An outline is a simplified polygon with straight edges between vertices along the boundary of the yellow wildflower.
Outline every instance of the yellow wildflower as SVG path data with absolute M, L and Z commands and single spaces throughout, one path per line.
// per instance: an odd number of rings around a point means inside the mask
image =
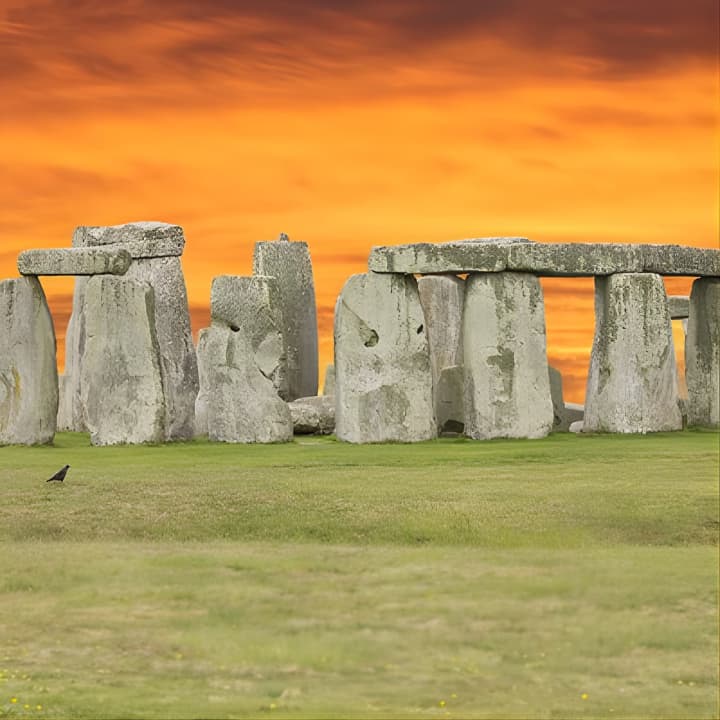
M 588 694 L 586 693 L 582 693 L 581 695 L 581 699 L 583 700 L 587 700 L 588 698 Z

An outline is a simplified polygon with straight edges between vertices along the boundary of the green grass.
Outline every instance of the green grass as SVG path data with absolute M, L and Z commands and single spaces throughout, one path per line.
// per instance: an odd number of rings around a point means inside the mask
M 314 437 L 276 446 L 229 446 L 201 442 L 153 447 L 91 448 L 85 435 L 59 434 L 53 448 L 0 448 L 0 716 L 97 718 L 354 717 L 718 718 L 718 484 L 720 435 L 708 431 L 637 437 L 557 435 L 542 441 L 437 441 L 415 445 L 352 446 Z M 43 481 L 66 462 L 72 466 L 64 485 Z

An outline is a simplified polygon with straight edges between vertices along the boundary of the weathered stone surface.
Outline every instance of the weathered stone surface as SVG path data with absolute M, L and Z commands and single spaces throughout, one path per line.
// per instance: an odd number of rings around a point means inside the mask
M 690 304 L 690 300 L 688 296 L 672 295 L 674 296 L 668 296 L 668 305 L 670 316 L 672 320 L 679 319 L 687 319 L 689 316 Z
M 568 429 L 569 433 L 579 433 L 583 432 L 584 428 L 584 423 L 582 420 L 578 420 L 571 423 Z
M 305 398 L 300 398 L 288 403 L 293 422 L 294 434 L 316 434 L 323 435 L 332 433 L 335 428 L 335 400 L 333 396 L 324 395 Z
M 572 403 L 565 403 L 564 400 L 562 384 L 562 374 L 555 368 L 548 365 L 550 386 L 554 417 L 553 426 L 553 431 L 558 432 L 568 432 L 572 423 L 583 419 L 584 415 L 584 406 Z
M 462 432 L 464 425 L 464 409 L 462 371 L 462 317 L 464 298 L 464 280 L 452 275 L 429 275 L 417 279 L 419 296 L 425 319 L 433 381 L 434 407 L 439 432 Z
M 180 226 L 151 221 L 144 221 L 112 226 L 80 226 L 75 229 L 72 243 L 74 247 L 109 246 L 116 246 L 129 252 L 133 259 L 141 259 L 176 256 L 182 256 L 185 243 L 183 231 Z
M 647 273 L 628 273 L 595 279 L 595 303 L 596 325 L 586 392 L 584 432 L 642 433 L 682 429 L 682 421 L 678 405 L 677 374 L 669 311 L 663 282 L 659 275 Z
M 465 434 L 472 438 L 485 439 L 501 437 L 534 438 L 545 437 L 553 427 L 553 414 L 547 361 L 543 295 L 538 279 L 532 275 L 515 273 L 482 273 L 469 276 L 466 283 L 463 331 L 465 385 Z
M 56 363 L 56 344 L 53 324 L 44 293 L 37 278 L 25 277 L 0 282 L 0 445 L 20 444 L 25 445 L 44 444 L 52 442 L 56 428 L 58 404 L 58 383 Z
M 62 396 L 62 404 L 65 429 L 77 432 L 87 432 L 81 389 L 81 361 L 84 353 L 86 337 L 84 303 L 85 289 L 88 281 L 87 277 L 76 277 L 74 290 L 72 311 L 66 332 L 65 343 L 65 363 Z
M 255 243 L 253 262 L 253 275 L 276 277 L 281 298 L 288 371 L 288 400 L 316 395 L 318 386 L 318 341 L 316 305 L 312 265 L 307 244 L 303 242 L 271 241 Z
M 699 279 L 694 282 L 690 297 L 690 309 L 685 349 L 686 363 L 686 375 L 688 391 L 687 416 L 688 425 L 720 426 L 720 279 Z
M 343 288 L 335 308 L 336 436 L 341 440 L 357 443 L 384 442 L 413 442 L 435 437 L 437 433 L 432 396 L 432 378 L 424 317 L 420 304 L 415 279 L 399 275 L 382 275 L 369 273 L 350 277 Z
M 542 276 L 594 276 L 633 272 L 650 272 L 665 275 L 687 275 L 720 276 L 720 250 L 674 245 L 654 245 L 579 243 L 535 243 L 523 238 L 489 238 L 444 243 L 375 247 L 370 254 L 369 269 L 376 272 L 396 272 L 409 274 L 438 273 L 492 272 L 508 271 L 533 273 Z
M 211 317 L 213 324 L 221 324 L 234 330 L 242 329 L 252 346 L 255 359 L 261 372 L 271 380 L 281 398 L 289 399 L 287 356 L 282 310 L 279 287 L 275 278 L 264 276 L 230 276 L 226 275 L 213 278 L 211 293 Z
M 257 359 L 250 340 L 242 329 L 235 331 L 221 325 L 214 325 L 200 332 L 198 351 L 201 379 L 200 403 L 206 403 L 207 433 L 210 440 L 235 443 L 261 443 L 284 442 L 292 439 L 293 423 L 288 406 L 278 395 L 271 379 L 265 376 L 258 365 L 265 361 Z
M 154 308 L 155 301 L 153 288 L 149 284 L 115 276 L 96 276 L 88 280 L 84 295 L 86 337 L 81 369 L 81 400 L 92 445 L 136 444 L 163 441 L 166 437 L 164 424 L 166 416 L 158 341 L 155 329 Z
M 57 419 L 57 431 L 69 431 L 73 430 L 72 417 L 72 406 L 69 401 L 70 397 L 66 389 L 67 384 L 65 375 L 58 375 L 58 390 L 59 397 Z
M 18 257 L 17 266 L 21 275 L 84 275 L 107 274 L 122 275 L 126 273 L 132 261 L 130 253 L 121 247 L 108 250 L 100 248 L 81 248 L 42 249 L 35 249 L 22 252 Z
M 335 392 L 335 369 L 333 364 L 329 364 L 326 368 L 324 380 L 323 391 L 323 395 L 330 396 L 334 396 Z

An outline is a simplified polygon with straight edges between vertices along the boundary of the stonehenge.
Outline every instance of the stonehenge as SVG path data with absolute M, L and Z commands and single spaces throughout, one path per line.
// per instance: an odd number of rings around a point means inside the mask
M 720 250 L 674 245 L 538 243 L 523 237 L 481 238 L 448 242 L 376 247 L 369 253 L 368 272 L 349 277 L 336 300 L 334 324 L 334 364 L 327 367 L 322 395 L 318 395 L 318 331 L 313 273 L 308 245 L 281 234 L 278 240 L 255 243 L 250 276 L 219 275 L 210 287 L 210 326 L 201 330 L 194 346 L 181 259 L 186 241 L 181 227 L 153 221 L 113 226 L 80 226 L 73 232 L 72 247 L 26 250 L 18 255 L 19 278 L 0 281 L 0 445 L 51 443 L 57 429 L 87 432 L 93 445 L 160 443 L 204 436 L 218 443 L 273 443 L 290 441 L 294 434 L 331 434 L 349 443 L 416 442 L 459 433 L 471 439 L 540 438 L 551 432 L 642 433 L 679 430 L 684 426 L 720 426 Z M 540 279 L 546 276 L 595 278 L 595 328 L 584 406 L 564 402 L 560 373 L 548 365 L 544 302 Z M 46 275 L 75 276 L 73 307 L 66 335 L 65 372 L 57 375 L 54 324 L 38 277 Z M 688 398 L 679 399 L 671 320 L 682 320 L 686 329 L 685 358 Z M 662 276 L 696 276 L 690 296 L 667 296 Z

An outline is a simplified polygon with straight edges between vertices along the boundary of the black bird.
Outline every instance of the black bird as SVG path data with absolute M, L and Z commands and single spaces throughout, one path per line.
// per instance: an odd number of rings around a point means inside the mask
M 52 476 L 46 482 L 56 481 L 63 482 L 68 470 L 70 467 L 70 465 L 66 465 L 58 471 Z

